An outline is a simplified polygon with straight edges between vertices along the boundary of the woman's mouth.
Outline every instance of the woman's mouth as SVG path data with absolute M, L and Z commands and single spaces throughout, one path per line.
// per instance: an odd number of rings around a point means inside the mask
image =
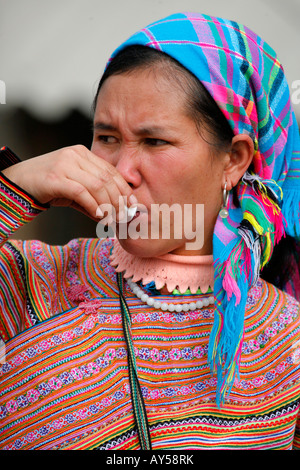
M 123 218 L 118 221 L 119 225 L 120 223 L 124 223 L 127 224 L 136 219 L 143 213 L 148 212 L 144 209 L 146 208 L 139 207 L 139 205 L 135 205 L 130 207 L 125 206 L 125 213 Z
M 128 221 L 131 222 L 131 221 L 136 219 L 141 213 L 138 209 L 134 215 L 131 220 Z

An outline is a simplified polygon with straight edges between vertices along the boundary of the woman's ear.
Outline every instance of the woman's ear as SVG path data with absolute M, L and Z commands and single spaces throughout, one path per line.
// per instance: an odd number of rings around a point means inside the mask
M 227 161 L 224 171 L 224 176 L 227 183 L 227 190 L 231 190 L 237 184 L 248 168 L 252 161 L 254 153 L 254 145 L 252 140 L 250 136 L 245 134 L 239 134 L 233 137 L 232 142 L 231 149 L 228 154 L 229 158 Z

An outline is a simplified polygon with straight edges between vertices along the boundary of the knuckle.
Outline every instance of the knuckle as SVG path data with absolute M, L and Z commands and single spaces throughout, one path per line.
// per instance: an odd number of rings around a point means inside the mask
M 61 154 L 60 152 L 60 156 L 62 157 L 62 159 L 78 158 L 76 157 L 81 156 L 85 149 L 84 145 L 78 144 L 77 145 L 65 147 L 63 148 Z
M 73 193 L 75 196 L 79 196 L 88 191 L 87 190 L 83 185 L 82 185 L 78 183 L 74 183 L 72 186 Z
M 102 184 L 105 183 L 107 184 L 111 182 L 112 178 L 112 175 L 105 169 L 101 172 L 101 176 Z
M 94 179 L 91 183 L 91 188 L 92 192 L 98 192 L 102 190 L 103 188 L 103 181 L 102 181 L 99 179 Z
M 86 149 L 84 145 L 80 144 L 77 144 L 72 147 L 74 151 L 78 154 L 81 154 L 86 151 Z

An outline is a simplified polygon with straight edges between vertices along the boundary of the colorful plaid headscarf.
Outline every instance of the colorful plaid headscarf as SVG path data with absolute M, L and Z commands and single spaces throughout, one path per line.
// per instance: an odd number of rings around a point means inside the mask
M 300 150 L 299 129 L 291 106 L 289 90 L 281 64 L 272 48 L 252 31 L 236 22 L 194 13 L 178 13 L 154 23 L 132 36 L 115 51 L 110 60 L 122 49 L 131 45 L 141 45 L 154 48 L 173 57 L 200 80 L 223 112 L 235 134 L 249 134 L 253 140 L 255 151 L 253 158 L 254 173 L 246 172 L 236 189 L 241 207 L 235 208 L 233 198 L 229 197 L 229 217 L 225 219 L 218 218 L 214 229 L 213 248 L 215 275 L 214 285 L 215 305 L 215 317 L 209 345 L 209 362 L 218 379 L 217 394 L 218 406 L 223 401 L 238 376 L 244 329 L 244 316 L 248 290 L 256 283 L 261 269 L 271 258 L 274 247 L 285 233 L 300 240 Z

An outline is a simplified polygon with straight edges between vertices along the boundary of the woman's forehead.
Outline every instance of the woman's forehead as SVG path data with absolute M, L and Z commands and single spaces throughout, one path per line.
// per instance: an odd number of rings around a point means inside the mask
M 97 102 L 95 113 L 95 121 L 100 122 L 102 126 L 109 125 L 113 125 L 106 119 L 125 113 L 136 116 L 136 119 L 142 119 L 143 123 L 139 127 L 159 128 L 163 123 L 170 122 L 174 122 L 173 126 L 175 127 L 175 122 L 181 114 L 185 116 L 185 96 L 183 92 L 178 91 L 177 87 L 167 83 L 165 79 L 158 76 L 155 80 L 153 76 L 136 71 L 137 73 L 113 75 L 106 80 L 99 92 Z M 153 120 L 148 117 L 153 115 Z

